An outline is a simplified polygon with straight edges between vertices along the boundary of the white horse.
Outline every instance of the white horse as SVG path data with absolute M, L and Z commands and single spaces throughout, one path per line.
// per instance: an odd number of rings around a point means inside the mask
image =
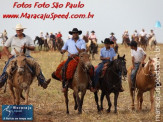
M 155 36 L 154 36 L 150 38 L 149 41 L 149 48 L 150 50 L 154 50 L 154 48 L 156 45 L 156 40 Z

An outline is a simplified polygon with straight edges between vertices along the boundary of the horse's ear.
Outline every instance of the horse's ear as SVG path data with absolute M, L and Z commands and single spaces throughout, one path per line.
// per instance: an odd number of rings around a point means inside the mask
M 105 43 L 102 41 L 101 39 L 101 43 Z
M 125 55 L 124 53 L 123 59 L 125 59 Z
M 119 53 L 117 57 L 119 60 L 120 55 L 119 57 Z
M 19 56 L 19 53 L 14 47 L 14 50 L 17 56 L 18 54 Z

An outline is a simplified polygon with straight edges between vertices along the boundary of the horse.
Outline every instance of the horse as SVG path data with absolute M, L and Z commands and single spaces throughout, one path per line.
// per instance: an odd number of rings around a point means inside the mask
M 10 92 L 11 90 L 11 95 L 13 99 L 13 104 L 19 105 L 20 103 L 20 97 L 25 100 L 25 104 L 28 105 L 28 100 L 30 85 L 32 84 L 34 77 L 30 70 L 28 65 L 26 64 L 28 64 L 28 60 L 25 55 L 25 53 L 20 53 L 16 51 L 16 48 L 15 50 L 17 57 L 10 62 L 8 68 L 7 67 L 7 72 L 9 77 L 7 81 L 7 82 L 9 86 Z M 23 90 L 25 91 L 25 99 L 22 94 Z M 14 67 L 16 67 L 14 71 L 11 72 L 11 69 Z M 13 89 L 14 87 L 15 89 L 15 90 Z M 11 73 L 13 74 L 10 74 Z
M 143 97 L 143 93 L 148 92 L 146 91 L 150 91 L 151 110 L 152 112 L 154 109 L 154 98 L 153 94 L 154 95 L 155 86 L 156 82 L 155 84 L 156 73 L 155 72 L 156 68 L 155 66 L 156 60 L 154 59 L 149 58 L 148 62 L 146 63 L 144 67 L 143 68 L 141 63 L 137 73 L 136 78 L 135 86 L 138 92 L 137 95 L 137 110 L 142 110 Z M 135 108 L 134 104 L 135 96 L 135 89 L 132 89 L 131 86 L 132 86 L 131 75 L 132 67 L 129 67 L 128 70 L 128 80 L 130 92 L 130 94 L 132 101 L 132 110 L 136 109 Z
M 43 38 L 41 38 L 37 36 L 36 35 L 34 42 L 35 45 L 36 41 L 38 41 L 37 44 L 39 45 L 38 48 L 40 50 L 42 50 L 42 45 L 44 44 L 44 40 L 41 39 Z
M 124 44 L 126 48 L 128 47 L 130 42 L 130 38 L 128 37 L 124 37 L 126 36 L 122 37 L 122 46 Z
M 140 45 L 144 50 L 146 50 L 148 42 L 148 38 L 147 40 L 146 36 L 141 37 L 143 36 L 141 36 L 139 39 Z
M 71 88 L 73 91 L 73 95 L 75 103 L 74 109 L 77 110 L 78 108 L 78 114 L 81 114 L 82 112 L 82 108 L 84 97 L 86 93 L 86 91 L 89 87 L 90 81 L 91 81 L 89 72 L 90 68 L 92 68 L 92 65 L 90 59 L 90 55 L 85 52 L 81 52 L 83 53 L 80 53 L 79 58 L 79 64 L 78 62 L 77 67 L 76 69 L 73 77 L 71 81 L 69 81 L 67 89 L 64 93 L 66 106 L 66 113 L 69 114 L 68 99 L 68 88 Z M 52 77 L 57 80 L 61 80 L 58 78 L 54 75 L 56 73 L 52 73 Z M 79 97 L 79 92 L 81 92 L 81 97 Z M 74 58 L 73 60 L 75 60 Z
M 2 41 L 3 47 L 8 38 L 6 35 L 6 38 L 3 34 L 3 32 L 0 36 L 1 39 L 2 37 Z
M 121 87 L 121 76 L 119 75 L 120 71 L 122 76 L 123 74 L 124 78 L 127 74 L 126 64 L 125 55 L 122 57 L 121 57 L 118 55 L 117 59 L 113 60 L 115 61 L 110 62 L 103 77 L 99 79 L 99 81 L 96 88 L 101 89 L 102 93 L 101 91 L 101 97 L 100 102 L 101 100 L 101 106 L 99 106 L 98 101 L 98 92 L 95 92 L 94 94 L 98 112 L 102 111 L 103 109 L 103 102 L 104 96 L 106 96 L 108 103 L 108 107 L 110 107 L 107 110 L 108 114 L 109 113 L 112 105 L 110 99 L 110 94 L 113 93 L 114 93 L 114 106 L 115 108 L 114 113 L 117 113 L 117 102 L 119 94 L 119 90 Z
M 63 38 L 56 38 L 56 46 L 59 51 L 61 51 L 62 46 L 63 48 L 64 43 L 62 39 Z
M 154 50 L 154 46 L 155 47 L 157 43 L 156 44 L 156 40 L 155 36 L 151 37 L 149 39 L 149 48 L 150 50 Z
M 91 43 L 89 48 L 89 52 L 91 55 L 93 60 L 95 60 L 95 59 L 94 55 L 98 53 L 98 46 L 97 42 L 95 43 L 96 40 L 91 40 Z

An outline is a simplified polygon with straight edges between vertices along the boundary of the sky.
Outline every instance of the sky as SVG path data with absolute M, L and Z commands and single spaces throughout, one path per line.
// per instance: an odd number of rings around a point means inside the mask
M 155 28 L 156 21 L 160 21 L 163 25 L 163 14 L 161 13 L 163 5 L 163 0 L 80 0 L 84 4 L 84 8 L 72 8 L 74 9 L 66 8 L 57 8 L 59 9 L 51 8 L 13 8 L 14 2 L 22 3 L 23 2 L 34 5 L 35 2 L 43 3 L 44 2 L 51 4 L 58 1 L 60 3 L 66 4 L 68 2 L 74 3 L 74 4 L 79 2 L 79 0 L 22 0 L 0 0 L 0 33 L 2 33 L 4 29 L 6 29 L 9 37 L 16 34 L 14 29 L 17 23 L 21 23 L 25 28 L 24 33 L 28 35 L 33 39 L 43 31 L 44 33 L 51 32 L 55 33 L 59 31 L 63 34 L 63 39 L 65 42 L 68 36 L 68 32 L 74 28 L 78 28 L 84 32 L 81 34 L 86 34 L 86 31 L 90 31 L 94 30 L 98 39 L 99 43 L 106 38 L 110 37 L 110 32 L 114 32 L 118 40 L 118 44 L 122 42 L 122 35 L 125 30 L 128 30 L 130 35 L 133 34 L 134 30 L 137 29 L 139 33 L 143 27 L 148 34 L 152 28 L 156 34 L 156 38 L 158 42 L 163 43 L 163 28 Z M 90 12 L 95 15 L 93 19 L 57 19 L 53 20 L 49 19 L 44 20 L 38 19 L 26 19 L 22 18 L 18 19 L 3 19 L 3 14 L 21 14 L 22 12 L 35 13 L 53 13 L 51 12 L 58 13 L 66 13 L 68 12 L 76 14 L 83 13 L 88 14 L 86 13 Z

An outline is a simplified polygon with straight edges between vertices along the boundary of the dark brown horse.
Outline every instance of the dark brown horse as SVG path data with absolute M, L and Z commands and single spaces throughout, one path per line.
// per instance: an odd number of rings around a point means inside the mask
M 56 38 L 56 46 L 59 52 L 60 51 L 61 51 L 62 46 L 63 48 L 64 43 L 62 39 L 63 38 Z
M 141 37 L 143 36 L 141 36 L 139 40 L 140 40 L 140 46 L 145 50 L 146 50 L 148 42 L 148 38 L 147 40 L 146 36 Z
M 103 109 L 103 102 L 104 96 L 106 96 L 108 103 L 108 107 L 110 107 L 107 110 L 108 114 L 109 113 L 112 105 L 110 99 L 110 94 L 113 93 L 114 93 L 114 105 L 115 109 L 114 112 L 117 113 L 117 102 L 119 94 L 119 90 L 121 87 L 121 75 L 125 76 L 124 77 L 127 75 L 127 72 L 125 58 L 125 54 L 123 57 L 119 57 L 119 56 L 118 54 L 118 58 L 111 62 L 109 64 L 107 67 L 105 75 L 101 78 L 99 80 L 98 88 L 101 89 L 102 93 L 101 91 L 101 106 L 99 106 L 98 101 L 98 93 L 96 92 L 94 93 L 98 111 L 104 110 Z M 119 74 L 120 73 L 122 74 Z
M 122 37 L 122 46 L 124 44 L 126 48 L 128 47 L 130 42 L 130 38 L 128 37 Z

